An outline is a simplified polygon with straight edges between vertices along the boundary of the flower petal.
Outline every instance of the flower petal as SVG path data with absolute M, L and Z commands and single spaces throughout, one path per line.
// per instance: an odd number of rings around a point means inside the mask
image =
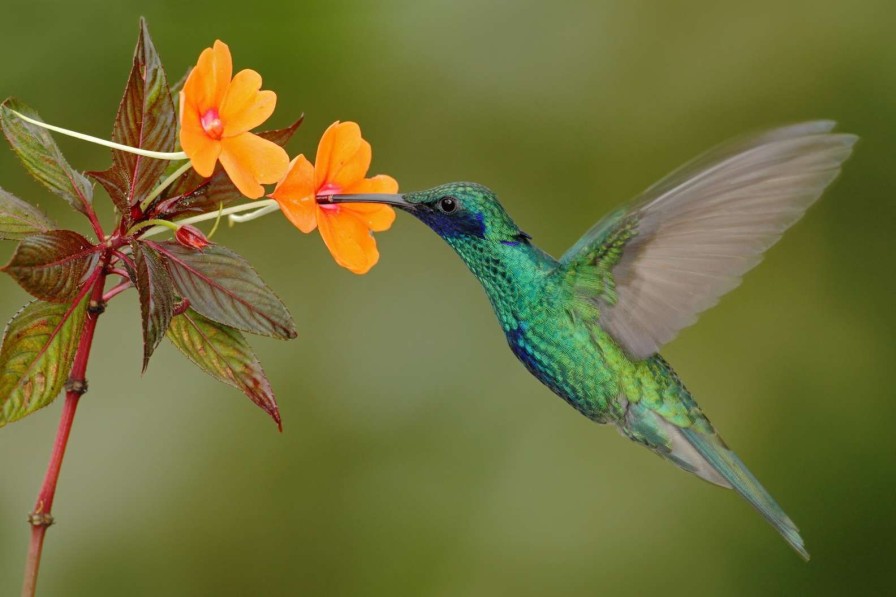
M 184 85 L 183 91 L 187 102 L 196 107 L 198 111 L 203 111 L 219 106 L 231 81 L 232 71 L 232 58 L 228 46 L 217 39 L 212 48 L 207 48 L 201 53 L 196 65 L 190 73 Z
M 390 176 L 381 174 L 370 178 L 358 180 L 358 181 L 345 187 L 342 192 L 347 194 L 354 193 L 376 193 L 393 194 L 398 192 L 398 184 L 396 180 Z
M 395 219 L 395 212 L 390 206 L 370 203 L 364 204 L 356 204 L 346 203 L 345 208 L 354 212 L 367 223 L 370 229 L 377 232 L 384 231 L 390 228 Z M 343 193 L 348 194 L 359 194 L 378 193 L 393 194 L 398 192 L 398 182 L 388 175 L 378 175 L 367 179 L 362 179 L 344 188 Z
M 289 164 L 288 156 L 284 149 L 272 142 L 248 132 L 232 137 L 221 139 L 221 148 L 220 161 L 234 185 L 247 197 L 255 199 L 260 197 L 265 193 L 260 183 L 272 183 L 281 179 L 286 172 Z
M 357 154 L 362 143 L 360 127 L 355 122 L 342 122 L 336 121 L 323 134 L 318 147 L 315 165 L 315 185 L 317 189 L 333 181 L 333 177 Z
M 370 166 L 372 153 L 370 144 L 366 141 L 361 139 L 357 150 L 342 163 L 337 168 L 331 169 L 327 182 L 339 189 L 344 189 L 349 186 L 363 180 Z
M 343 209 L 337 210 L 319 210 L 318 225 L 323 240 L 338 264 L 357 274 L 362 274 L 366 273 L 378 262 L 379 256 L 375 241 L 364 222 L 351 212 Z
M 308 233 L 314 230 L 317 225 L 317 213 L 319 209 L 316 203 L 314 180 L 314 167 L 304 155 L 300 155 L 291 162 L 285 178 L 279 183 L 270 197 L 278 201 L 281 210 L 291 223 L 303 232 Z
M 254 70 L 247 69 L 239 72 L 233 79 L 220 105 L 220 116 L 224 126 L 224 136 L 234 136 L 257 127 L 270 117 L 276 106 L 276 94 L 270 90 L 260 91 L 262 80 L 261 76 Z
M 370 203 L 364 204 L 357 204 L 347 203 L 342 205 L 343 209 L 350 212 L 363 221 L 368 228 L 372 231 L 379 232 L 388 230 L 394 222 L 396 217 L 395 212 L 390 206 Z
M 191 107 L 185 107 L 182 90 L 180 143 L 183 150 L 189 157 L 194 170 L 202 177 L 210 177 L 214 171 L 215 165 L 221 151 L 221 145 L 220 141 L 213 139 L 206 134 L 201 125 L 198 113 Z

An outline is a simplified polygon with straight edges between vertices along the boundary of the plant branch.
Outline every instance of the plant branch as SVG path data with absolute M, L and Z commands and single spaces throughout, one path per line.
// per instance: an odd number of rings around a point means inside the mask
M 104 308 L 103 293 L 107 274 L 106 268 L 111 256 L 111 251 L 106 251 L 91 282 L 92 286 L 87 315 L 76 352 L 69 380 L 66 385 L 66 397 L 58 429 L 47 470 L 34 509 L 28 520 L 31 526 L 31 537 L 22 590 L 22 597 L 31 597 L 35 595 L 37 578 L 41 559 L 44 537 L 47 529 L 54 521 L 51 512 L 60 471 L 74 417 L 80 397 L 87 391 L 86 370 L 97 321 Z
M 119 294 L 127 290 L 132 286 L 132 282 L 128 279 L 126 279 L 111 289 L 103 295 L 102 299 L 104 303 L 107 303 L 113 298 Z
M 108 273 L 111 275 L 116 275 L 122 278 L 126 279 L 130 279 L 129 274 L 125 270 L 117 268 L 110 267 Z
M 134 261 L 127 255 L 117 249 L 112 251 L 115 257 L 123 262 L 130 267 L 132 271 L 136 271 L 136 265 Z
M 103 242 L 105 239 L 105 232 L 100 223 L 97 215 L 91 204 L 86 201 L 82 201 L 88 218 L 96 236 L 98 242 Z

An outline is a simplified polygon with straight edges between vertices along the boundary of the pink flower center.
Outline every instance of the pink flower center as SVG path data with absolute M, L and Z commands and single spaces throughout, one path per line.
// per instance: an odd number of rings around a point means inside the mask
M 327 182 L 319 188 L 316 194 L 318 196 L 326 196 L 338 194 L 341 192 L 341 188 L 337 185 L 333 183 Z M 340 206 L 337 204 L 318 204 L 319 208 L 329 211 L 338 211 Z
M 223 132 L 224 126 L 221 120 L 217 108 L 211 108 L 204 113 L 203 113 L 200 119 L 201 126 L 207 135 L 212 138 L 218 140 L 223 136 Z

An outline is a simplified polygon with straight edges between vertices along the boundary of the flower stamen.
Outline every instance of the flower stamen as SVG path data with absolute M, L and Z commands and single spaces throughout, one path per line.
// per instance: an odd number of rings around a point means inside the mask
M 201 125 L 206 134 L 213 139 L 219 140 L 223 137 L 224 126 L 217 108 L 211 108 L 203 113 L 200 119 Z

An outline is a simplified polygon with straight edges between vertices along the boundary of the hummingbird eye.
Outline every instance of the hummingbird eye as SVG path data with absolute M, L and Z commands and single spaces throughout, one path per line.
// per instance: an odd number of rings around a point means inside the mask
M 458 202 L 456 198 L 449 196 L 445 196 L 438 200 L 437 206 L 439 210 L 446 214 L 454 212 L 457 208 Z

